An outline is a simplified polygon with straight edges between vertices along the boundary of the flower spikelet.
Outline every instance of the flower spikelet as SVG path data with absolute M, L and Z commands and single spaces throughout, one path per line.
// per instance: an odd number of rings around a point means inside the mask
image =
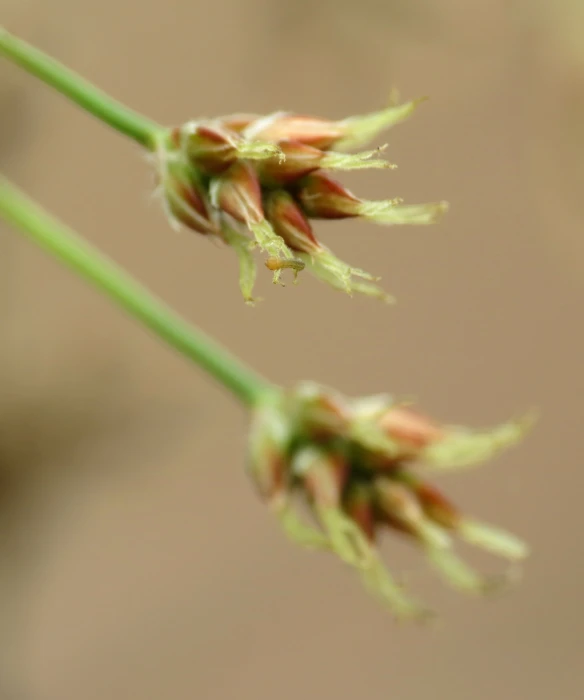
M 376 546 L 383 531 L 405 536 L 420 549 L 429 563 L 449 585 L 468 593 L 483 594 L 497 589 L 510 580 L 508 575 L 488 577 L 476 571 L 455 553 L 455 540 L 462 540 L 516 563 L 528 555 L 527 545 L 514 535 L 469 516 L 452 503 L 435 486 L 427 482 L 423 473 L 478 464 L 519 441 L 531 424 L 532 417 L 513 420 L 487 431 L 473 431 L 437 422 L 384 394 L 354 400 L 313 383 L 304 383 L 289 391 L 273 395 L 254 410 L 250 434 L 248 470 L 260 493 L 291 539 L 308 547 L 332 552 L 356 571 L 366 586 L 398 617 L 426 618 L 428 611 L 399 585 L 383 564 Z M 308 507 L 315 524 L 302 520 L 300 503 Z
M 273 281 L 281 284 L 282 271 L 291 270 L 295 278 L 305 268 L 324 282 L 349 294 L 360 293 L 390 302 L 392 298 L 376 284 L 378 278 L 338 259 L 331 250 L 318 240 L 312 226 L 312 220 L 358 218 L 381 224 L 431 224 L 448 208 L 445 202 L 405 206 L 399 197 L 376 201 L 364 200 L 348 190 L 328 173 L 369 168 L 390 169 L 396 167 L 383 158 L 384 144 L 352 155 L 345 151 L 364 146 L 382 132 L 409 117 L 418 104 L 417 100 L 368 114 L 337 121 L 285 112 L 276 112 L 265 116 L 242 114 L 192 121 L 171 129 L 160 136 L 156 152 L 159 187 L 167 213 L 172 223 L 215 238 L 232 247 L 240 261 L 240 286 L 246 302 L 253 303 L 253 285 L 256 277 L 254 250 L 259 249 L 265 256 L 265 266 L 273 272 Z

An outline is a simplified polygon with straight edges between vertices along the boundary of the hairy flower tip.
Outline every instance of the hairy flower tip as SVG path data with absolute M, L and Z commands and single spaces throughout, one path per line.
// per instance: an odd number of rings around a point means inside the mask
M 382 224 L 427 224 L 435 222 L 446 209 L 444 202 L 405 206 L 399 198 L 376 201 L 360 199 L 327 175 L 324 171 L 345 171 L 369 168 L 386 169 L 397 167 L 383 159 L 384 144 L 362 153 L 347 154 L 346 148 L 363 143 L 383 130 L 405 119 L 417 106 L 415 101 L 368 114 L 337 121 L 279 111 L 265 116 L 241 114 L 191 121 L 162 133 L 157 138 L 156 157 L 161 191 L 168 216 L 174 226 L 182 225 L 200 233 L 214 235 L 233 249 L 239 262 L 240 286 L 246 303 L 254 303 L 253 288 L 257 272 L 254 251 L 264 253 L 264 266 L 273 272 L 273 282 L 281 284 L 285 271 L 291 271 L 296 283 L 298 274 L 306 269 L 322 281 L 350 295 L 361 294 L 392 303 L 393 298 L 377 285 L 378 278 L 337 258 L 332 251 L 317 239 L 309 219 L 341 219 L 355 217 Z
M 165 210 L 171 224 L 174 228 L 178 228 L 182 225 L 196 232 L 206 235 L 219 235 L 220 230 L 215 214 L 210 206 L 205 190 L 196 174 L 187 163 L 178 158 L 173 157 L 165 161 L 159 172 L 159 186 L 158 191 L 162 198 Z
M 417 460 L 425 461 L 430 450 L 460 434 L 461 429 L 448 427 L 383 394 L 355 399 L 351 399 L 314 383 L 305 382 L 290 390 L 272 394 L 255 408 L 250 434 L 248 469 L 259 491 L 292 540 L 310 548 L 331 552 L 356 571 L 366 587 L 398 617 L 426 618 L 428 612 L 400 586 L 383 564 L 376 544 L 382 531 L 396 532 L 408 537 L 424 555 L 431 566 L 453 587 L 474 594 L 490 593 L 509 581 L 509 575 L 490 577 L 476 571 L 455 552 L 455 541 L 459 539 L 513 562 L 520 561 L 528 555 L 527 544 L 512 534 L 468 516 L 433 486 L 423 481 L 412 467 Z M 304 521 L 298 508 L 302 504 L 309 509 L 315 525 Z
M 262 199 L 262 191 L 257 174 L 251 165 L 244 161 L 237 161 L 211 182 L 210 189 L 211 201 L 215 208 L 228 215 L 237 222 L 244 224 L 253 235 L 258 246 L 272 258 L 278 260 L 294 260 L 294 255 L 281 236 L 276 233 L 265 217 Z M 274 277 L 274 282 L 279 281 L 282 268 L 275 268 Z
M 379 298 L 387 302 L 394 301 L 391 296 L 371 282 L 377 280 L 372 275 L 358 268 L 354 268 L 340 260 L 327 248 L 317 241 L 310 224 L 304 213 L 291 194 L 283 190 L 275 190 L 266 197 L 266 215 L 274 230 L 295 253 L 305 266 L 318 278 L 334 287 L 350 294 L 359 293 Z M 362 278 L 368 282 L 361 282 Z
M 428 98 L 424 97 L 399 105 L 391 104 L 386 108 L 372 113 L 348 118 L 340 122 L 339 125 L 344 133 L 343 137 L 335 143 L 336 148 L 350 150 L 367 144 L 380 133 L 409 118 L 418 106 Z
M 532 411 L 520 417 L 497 426 L 490 430 L 474 431 L 458 427 L 453 427 L 447 430 L 443 439 L 431 443 L 424 449 L 421 457 L 426 465 L 439 470 L 446 470 L 473 466 L 491 458 L 500 451 L 512 447 L 520 441 L 533 425 L 536 419 L 536 413 Z

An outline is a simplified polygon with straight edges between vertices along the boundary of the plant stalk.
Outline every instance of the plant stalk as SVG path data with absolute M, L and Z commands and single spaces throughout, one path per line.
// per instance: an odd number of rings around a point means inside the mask
M 0 175 L 0 217 L 108 296 L 115 303 L 166 343 L 197 365 L 221 384 L 246 405 L 251 406 L 277 389 L 257 374 L 210 337 L 184 320 L 114 263 L 81 238 L 72 230 L 51 216 L 32 200 Z
M 62 64 L 26 42 L 12 35 L 5 29 L 0 26 L 0 54 L 12 61 L 56 90 L 101 121 L 133 140 L 148 150 L 155 149 L 157 136 L 164 131 L 163 127 L 146 117 L 132 110 L 114 99 Z

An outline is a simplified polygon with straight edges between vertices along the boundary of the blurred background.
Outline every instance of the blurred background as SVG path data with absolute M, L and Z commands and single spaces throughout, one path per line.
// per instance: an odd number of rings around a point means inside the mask
M 384 286 L 399 298 L 395 309 L 339 294 L 305 275 L 297 287 L 273 288 L 265 270 L 258 289 L 266 301 L 251 310 L 240 300 L 235 256 L 190 233 L 174 234 L 151 197 L 152 175 L 141 151 L 5 61 L 0 62 L 0 169 L 174 306 L 271 378 L 283 384 L 310 377 L 354 395 L 384 391 L 416 397 L 425 410 L 449 422 L 487 426 L 538 405 L 543 418 L 525 444 L 480 470 L 443 477 L 439 482 L 463 507 L 528 539 L 534 550 L 519 588 L 496 600 L 469 600 L 444 588 L 416 554 L 397 539 L 386 542 L 385 553 L 394 572 L 406 571 L 410 587 L 441 613 L 433 628 L 397 625 L 336 561 L 289 546 L 242 474 L 247 416 L 222 390 L 127 319 L 100 296 L 12 232 L 0 227 L 0 698 L 36 700 L 221 699 L 371 698 L 463 700 L 577 698 L 582 684 L 584 640 L 582 533 L 582 437 L 584 260 L 584 3 L 578 0 L 320 0 L 251 0 L 84 3 L 73 0 L 0 0 L 0 23 L 46 50 L 133 107 L 166 124 L 231 112 L 287 109 L 337 118 L 380 108 L 396 86 L 404 98 L 431 96 L 410 121 L 390 132 L 388 158 L 401 166 L 396 172 L 353 175 L 344 181 L 369 198 L 402 196 L 409 202 L 449 199 L 451 212 L 436 227 L 383 229 L 351 222 L 319 227 L 320 236 L 345 260 L 383 276 Z M 499 564 L 486 558 L 473 559 L 487 570 Z

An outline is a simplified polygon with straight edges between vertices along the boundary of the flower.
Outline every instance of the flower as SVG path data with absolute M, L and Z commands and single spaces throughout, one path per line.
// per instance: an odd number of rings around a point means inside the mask
M 455 537 L 514 562 L 527 557 L 528 546 L 516 536 L 470 517 L 449 501 L 414 468 L 418 462 L 431 471 L 442 471 L 476 464 L 515 444 L 525 433 L 532 421 L 532 415 L 511 421 L 487 431 L 474 431 L 437 422 L 384 394 L 354 400 L 313 383 L 303 383 L 293 389 L 272 394 L 254 410 L 249 440 L 248 471 L 260 494 L 292 540 L 309 548 L 329 550 L 357 571 L 366 585 L 398 617 L 425 617 L 429 611 L 407 594 L 383 565 L 376 544 L 385 529 L 403 534 L 419 547 L 435 570 L 452 586 L 470 593 L 488 593 L 507 581 L 509 576 L 489 577 L 476 572 L 454 552 Z M 299 500 L 308 506 L 318 527 L 305 523 L 297 507 Z
M 396 168 L 380 156 L 385 146 L 356 154 L 347 154 L 345 150 L 359 147 L 374 138 L 382 131 L 406 119 L 418 105 L 417 100 L 368 114 L 335 121 L 280 111 L 266 116 L 240 114 L 188 122 L 165 133 L 159 140 L 156 152 L 159 188 L 167 214 L 174 226 L 184 226 L 199 233 L 219 239 L 234 249 L 240 262 L 240 286 L 246 302 L 253 303 L 253 287 L 256 275 L 254 249 L 258 248 L 266 255 L 265 266 L 274 273 L 273 282 L 281 283 L 282 270 L 291 269 L 295 277 L 306 268 L 323 281 L 349 294 L 360 293 L 389 301 L 393 299 L 376 284 L 377 278 L 340 260 L 317 239 L 311 225 L 311 219 L 335 219 L 355 217 L 382 224 L 432 224 L 448 208 L 445 202 L 405 206 L 399 198 L 377 201 L 362 200 L 324 172 L 373 168 Z

